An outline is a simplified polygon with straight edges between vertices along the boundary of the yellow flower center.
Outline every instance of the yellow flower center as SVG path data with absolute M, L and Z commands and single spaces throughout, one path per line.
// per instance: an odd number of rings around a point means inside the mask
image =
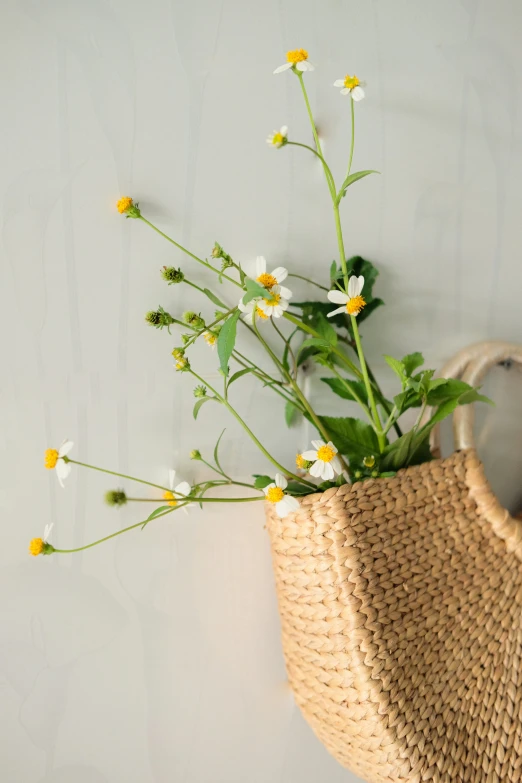
M 29 553 L 33 556 L 38 556 L 43 552 L 44 544 L 43 540 L 40 538 L 35 538 L 30 541 L 29 548 Z
M 286 56 L 288 61 L 295 65 L 297 63 L 308 59 L 308 52 L 303 49 L 292 50 L 288 51 Z
M 299 469 L 303 469 L 305 468 L 307 463 L 306 461 L 301 454 L 297 454 L 296 457 L 296 467 Z
M 214 346 L 217 340 L 217 336 L 214 334 L 210 332 L 205 332 L 204 334 L 204 338 L 206 342 L 209 346 Z
M 317 459 L 326 462 L 331 462 L 334 457 L 335 457 L 336 453 L 332 447 L 328 445 L 322 445 L 317 451 Z
M 365 307 L 366 303 L 362 296 L 359 295 L 354 297 L 350 298 L 346 305 L 346 309 L 349 315 L 356 315 Z
M 270 289 L 277 284 L 277 279 L 272 275 L 268 273 L 264 273 L 259 275 L 256 280 L 263 286 Z
M 56 466 L 59 456 L 58 451 L 54 449 L 46 449 L 44 459 L 45 469 L 52 469 Z
M 283 144 L 284 140 L 284 139 L 283 135 L 279 132 L 278 132 L 273 135 L 272 142 L 272 144 L 275 146 Z
M 284 492 L 281 488 L 276 486 L 277 487 L 272 487 L 268 489 L 267 496 L 268 501 L 272 503 L 277 503 L 282 500 L 284 496 Z
M 176 362 L 175 367 L 175 369 L 179 371 L 185 368 L 188 363 L 187 359 L 183 357 L 182 357 Z
M 119 199 L 117 203 L 117 209 L 120 214 L 125 213 L 133 204 L 133 198 L 126 196 Z
M 168 501 L 168 505 L 173 507 L 177 505 L 177 500 L 176 500 L 172 491 L 165 491 L 163 495 L 164 500 Z
M 271 293 L 271 298 L 265 298 L 264 300 L 267 305 L 275 306 L 279 304 L 281 298 L 280 294 Z
M 268 319 L 268 315 L 258 306 L 256 308 L 256 316 L 263 319 Z
M 344 87 L 347 89 L 351 90 L 360 85 L 360 81 L 356 75 L 352 76 L 346 75 L 345 79 L 344 80 Z
M 375 457 L 373 456 L 368 456 L 370 457 L 366 457 L 363 459 L 363 463 L 365 467 L 370 468 L 374 467 L 375 463 Z

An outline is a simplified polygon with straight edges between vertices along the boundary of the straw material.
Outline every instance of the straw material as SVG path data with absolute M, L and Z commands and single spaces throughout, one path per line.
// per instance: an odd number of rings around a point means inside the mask
M 296 700 L 314 731 L 337 760 L 370 783 L 387 783 L 432 781 L 436 783 L 513 783 L 522 781 L 522 548 L 521 523 L 501 507 L 489 487 L 474 449 L 465 449 L 449 457 L 400 471 L 396 477 L 347 485 L 303 498 L 299 511 L 281 520 L 267 508 L 287 670 Z

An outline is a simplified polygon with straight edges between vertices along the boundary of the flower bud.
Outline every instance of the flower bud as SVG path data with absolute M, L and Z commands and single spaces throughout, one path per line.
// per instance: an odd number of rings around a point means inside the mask
M 141 217 L 141 212 L 138 203 L 134 204 L 133 199 L 127 196 L 124 196 L 119 199 L 117 203 L 117 209 L 120 214 L 124 214 L 128 218 L 137 218 Z
M 186 371 L 190 370 L 190 365 L 189 361 L 186 357 L 182 357 L 176 362 L 175 367 L 176 371 Z
M 202 458 L 200 451 L 196 449 L 195 449 L 190 452 L 190 459 L 193 460 L 201 460 Z
M 156 328 L 161 329 L 165 327 L 169 327 L 175 320 L 160 306 L 157 311 L 150 311 L 146 313 L 145 317 L 145 321 Z
M 219 243 L 215 242 L 214 246 L 211 252 L 211 256 L 214 258 L 220 258 L 222 257 L 223 249 Z
M 202 398 L 207 396 L 207 388 L 203 385 L 197 385 L 193 391 L 193 394 L 195 398 Z
M 366 456 L 363 460 L 363 465 L 367 468 L 373 468 L 375 464 L 375 458 L 372 454 L 372 456 Z
M 363 474 L 362 473 L 360 470 L 356 470 L 354 473 L 354 478 L 357 479 L 361 479 Z
M 105 502 L 110 506 L 124 506 L 127 502 L 127 498 L 126 493 L 122 490 L 108 490 L 105 495 Z
M 296 467 L 299 469 L 307 471 L 314 464 L 313 461 L 309 461 L 304 458 L 301 454 L 297 454 L 296 457 Z
M 181 335 L 181 338 L 184 345 L 185 345 L 191 340 L 193 335 L 184 333 L 184 334 Z
M 177 269 L 173 267 L 164 266 L 161 270 L 161 274 L 163 278 L 169 285 L 181 283 L 185 278 L 185 276 L 181 269 Z
M 198 330 L 205 328 L 205 322 L 201 315 L 196 313 L 192 311 L 187 311 L 183 314 L 182 318 L 185 323 L 193 327 Z
M 185 351 L 183 347 L 175 347 L 172 351 L 172 355 L 176 360 L 180 360 L 184 357 Z

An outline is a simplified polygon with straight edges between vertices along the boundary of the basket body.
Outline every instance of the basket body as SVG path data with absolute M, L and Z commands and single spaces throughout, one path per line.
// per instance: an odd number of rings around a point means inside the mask
M 509 783 L 522 782 L 522 567 L 519 542 L 504 540 L 482 511 L 489 501 L 494 502 L 475 452 L 471 449 L 399 472 L 396 477 L 347 485 L 303 498 L 299 512 L 282 519 L 267 509 L 287 671 L 297 702 L 314 732 L 339 762 L 370 783 L 430 782 Z

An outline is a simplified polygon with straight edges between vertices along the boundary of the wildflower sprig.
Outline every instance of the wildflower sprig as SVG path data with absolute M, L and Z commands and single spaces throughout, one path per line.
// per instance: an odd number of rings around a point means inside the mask
M 424 357 L 415 351 L 399 359 L 384 355 L 397 385 L 397 393 L 389 400 L 383 393 L 366 359 L 359 328 L 383 302 L 372 293 L 378 272 L 370 262 L 357 256 L 347 258 L 340 209 L 355 183 L 377 172 L 371 169 L 352 171 L 355 135 L 355 108 L 365 96 L 364 83 L 355 75 L 347 75 L 334 83 L 349 101 L 350 141 L 345 172 L 338 177 L 326 160 L 303 78 L 315 69 L 305 48 L 287 51 L 286 62 L 273 72 L 289 71 L 297 78 L 314 141 L 313 146 L 290 137 L 285 124 L 266 139 L 272 149 L 302 148 L 320 161 L 331 203 L 338 257 L 330 264 L 325 285 L 302 275 L 285 259 L 282 264 L 268 264 L 262 255 L 253 263 L 239 263 L 216 241 L 207 259 L 192 252 L 147 219 L 131 196 L 120 197 L 116 208 L 123 216 L 141 221 L 209 275 L 209 285 L 193 281 L 181 267 L 165 266 L 159 271 L 166 284 L 187 286 L 193 296 L 204 298 L 181 313 L 171 314 L 161 306 L 146 313 L 145 321 L 159 330 L 181 329 L 177 345 L 168 347 L 177 373 L 194 381 L 194 420 L 219 405 L 239 425 L 271 468 L 271 475 L 254 474 L 253 483 L 235 478 L 224 467 L 219 454 L 222 432 L 210 459 L 194 448 L 188 458 L 210 472 L 210 477 L 192 484 L 176 479 L 176 472 L 170 469 L 166 486 L 72 459 L 72 442 L 65 440 L 60 447 L 47 449 L 44 460 L 46 468 L 55 470 L 61 486 L 75 467 L 95 470 L 118 478 L 118 483 L 136 482 L 146 488 L 146 497 L 133 497 L 123 488 L 109 490 L 104 497 L 109 506 L 128 509 L 134 503 L 149 503 L 155 506 L 147 518 L 76 549 L 59 549 L 49 542 L 50 526 L 29 544 L 31 555 L 77 552 L 152 523 L 181 509 L 187 512 L 196 504 L 203 508 L 205 503 L 246 503 L 264 500 L 278 515 L 299 514 L 299 497 L 361 479 L 385 480 L 399 469 L 431 459 L 429 437 L 433 427 L 459 405 L 488 400 L 465 382 L 435 378 L 433 370 L 424 368 Z M 256 433 L 235 404 L 235 385 L 249 378 L 280 398 L 288 427 L 304 418 L 315 431 L 309 447 L 297 453 L 295 467 L 286 465 L 263 443 L 265 433 Z M 311 364 L 323 369 L 319 385 L 337 398 L 338 403 L 360 411 L 363 419 L 350 415 L 328 416 L 320 411 L 305 390 Z M 220 383 L 210 383 L 198 366 L 198 353 L 191 350 L 199 338 L 217 352 L 205 354 L 204 371 L 216 355 Z M 240 343 L 242 334 L 256 339 L 266 356 L 270 369 L 260 366 Z M 293 289 L 293 278 L 320 291 L 320 299 L 297 302 Z M 401 416 L 414 408 L 419 412 L 412 426 L 403 433 Z M 243 497 L 222 497 L 221 493 L 234 485 L 248 490 Z

